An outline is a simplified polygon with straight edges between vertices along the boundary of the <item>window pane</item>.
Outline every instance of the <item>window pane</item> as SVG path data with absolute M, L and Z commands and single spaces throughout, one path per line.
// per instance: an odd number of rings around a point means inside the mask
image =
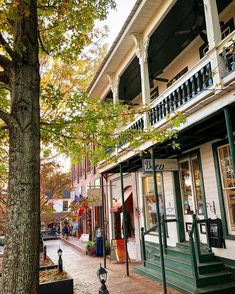
M 221 171 L 222 177 L 223 187 L 226 188 L 235 187 L 235 180 L 233 172 L 232 164 L 232 160 L 230 154 L 229 146 L 227 144 L 226 146 L 220 147 L 219 150 L 219 154 Z
M 180 163 L 180 176 L 182 193 L 183 201 L 184 214 L 192 214 L 193 212 L 193 204 L 192 185 L 192 181 L 190 172 L 189 167 L 189 162 L 187 161 Z
M 153 176 L 151 175 L 147 176 L 146 175 L 143 179 L 143 194 L 153 194 L 154 192 L 154 185 Z M 158 194 L 160 195 L 162 194 L 161 183 L 161 177 L 160 173 L 158 173 L 156 174 L 157 180 L 157 184 Z
M 68 201 L 63 201 L 63 211 L 68 211 Z
M 203 212 L 202 195 L 200 179 L 200 174 L 198 160 L 197 158 L 196 158 L 192 160 L 193 174 L 194 178 L 195 192 L 196 196 L 196 200 L 197 210 L 198 214 L 202 214 L 205 212 Z
M 226 210 L 228 227 L 231 234 L 234 234 L 235 230 L 235 179 L 233 171 L 232 162 L 229 146 L 230 145 L 226 145 L 218 148 L 219 160 L 221 174 L 221 178 L 224 198 L 225 204 L 225 208 Z
M 154 192 L 154 185 L 153 176 L 154 175 L 150 174 L 143 177 L 143 185 L 144 203 L 145 217 L 146 229 L 149 229 L 157 223 L 156 204 L 156 198 Z M 161 179 L 161 173 L 157 173 L 156 175 L 157 181 L 157 185 L 159 201 L 159 206 L 160 214 L 163 214 L 162 188 Z M 157 228 L 154 230 L 157 231 Z
M 148 229 L 150 228 L 157 223 L 156 205 L 155 196 L 146 196 L 144 197 L 145 203 L 145 213 L 146 225 L 146 229 Z
M 231 189 L 226 191 L 228 202 L 229 212 L 231 224 L 232 231 L 235 231 L 235 189 Z

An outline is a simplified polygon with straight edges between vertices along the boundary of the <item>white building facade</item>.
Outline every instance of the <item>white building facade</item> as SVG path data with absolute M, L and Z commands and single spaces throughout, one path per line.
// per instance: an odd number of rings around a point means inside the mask
M 136 105 L 149 105 L 151 109 L 144 114 L 136 116 L 136 120 L 128 127 L 143 130 L 148 127 L 162 129 L 168 128 L 168 116 L 175 117 L 178 111 L 186 114 L 186 123 L 180 126 L 177 141 L 179 149 L 172 148 L 171 142 L 158 143 L 145 142 L 139 150 L 128 150 L 128 141 L 115 151 L 119 156 L 118 164 L 101 163 L 97 171 L 105 176 L 106 212 L 106 224 L 110 239 L 123 238 L 123 221 L 121 179 L 123 183 L 129 253 L 130 257 L 136 259 L 145 259 L 143 272 L 150 275 L 150 271 L 157 280 L 161 280 L 159 256 L 156 201 L 159 201 L 159 211 L 164 222 L 163 242 L 166 265 L 166 279 L 168 284 L 186 293 L 195 293 L 201 289 L 207 293 L 234 293 L 234 285 L 227 275 L 219 267 L 218 262 L 223 262 L 232 274 L 235 268 L 235 149 L 234 145 L 235 125 L 235 93 L 234 89 L 235 71 L 235 34 L 234 30 L 235 14 L 235 0 L 229 0 L 163 0 L 138 0 L 129 17 L 97 73 L 89 88 L 90 97 L 100 97 L 105 100 L 113 99 L 113 103 L 124 102 L 132 107 Z M 179 273 L 174 273 L 180 282 L 175 282 L 170 256 L 179 251 L 186 254 L 189 249 L 190 231 L 193 235 L 196 263 L 194 267 L 189 254 L 190 264 L 197 276 L 188 274 L 188 270 L 184 269 Z M 150 159 L 145 163 L 151 165 L 151 155 L 141 155 L 141 151 L 151 151 L 159 167 L 156 172 L 157 184 L 157 196 L 152 171 L 144 168 L 143 159 Z M 201 263 L 207 261 L 217 263 L 218 269 L 211 273 L 210 264 L 204 273 Z M 155 226 L 154 230 L 145 235 L 145 254 L 142 249 L 141 228 L 146 232 Z M 218 292 L 213 287 L 216 275 L 221 277 L 217 281 Z M 173 158 L 174 168 L 165 168 Z M 213 253 L 206 251 L 204 244 L 211 248 Z M 212 292 L 204 290 L 208 285 Z

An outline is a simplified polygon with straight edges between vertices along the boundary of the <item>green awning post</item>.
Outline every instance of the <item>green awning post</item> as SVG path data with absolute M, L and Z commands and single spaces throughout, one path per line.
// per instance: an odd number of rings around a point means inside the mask
M 234 176 L 235 174 L 235 148 L 233 134 L 232 126 L 232 122 L 229 109 L 227 108 L 225 109 L 224 110 L 225 119 L 226 125 L 228 138 L 230 149 L 232 161 Z
M 161 265 L 162 273 L 162 281 L 164 294 L 167 294 L 166 279 L 165 270 L 164 257 L 162 241 L 161 223 L 161 219 L 159 205 L 158 191 L 157 186 L 156 169 L 155 162 L 154 153 L 153 149 L 150 150 L 151 156 L 153 172 L 154 187 L 154 191 L 156 200 L 156 206 L 158 229 L 159 244 L 160 254 Z
M 120 172 L 121 190 L 122 203 L 123 221 L 123 226 L 124 242 L 125 246 L 126 266 L 126 276 L 129 276 L 129 270 L 128 257 L 127 242 L 126 225 L 126 219 L 125 206 L 124 201 L 125 203 L 124 196 L 124 188 L 123 177 L 122 166 L 120 163 L 119 168 L 120 166 Z
M 105 226 L 104 222 L 105 208 L 105 200 L 104 189 L 103 178 L 103 174 L 101 174 L 101 184 L 102 200 L 102 216 L 101 214 L 102 221 L 101 219 L 102 223 L 102 227 L 103 247 L 104 266 L 105 269 L 106 267 L 106 257 L 105 240 Z

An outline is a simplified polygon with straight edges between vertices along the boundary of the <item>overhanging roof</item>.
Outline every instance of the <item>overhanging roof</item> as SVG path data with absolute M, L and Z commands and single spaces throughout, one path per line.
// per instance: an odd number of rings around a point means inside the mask
M 215 113 L 196 123 L 190 126 L 179 133 L 176 141 L 180 144 L 180 149 L 173 149 L 170 141 L 167 141 L 160 144 L 156 144 L 152 146 L 154 153 L 155 158 L 164 158 L 175 157 L 183 155 L 185 151 L 195 148 L 201 144 L 211 141 L 215 140 L 219 140 L 226 139 L 227 135 L 226 125 L 224 115 L 223 109 L 220 109 Z M 128 159 L 111 168 L 107 170 L 102 172 L 103 174 L 108 173 L 120 173 L 120 164 L 122 165 L 122 172 L 134 172 L 142 167 L 142 159 L 146 158 L 150 158 L 150 154 L 148 153 L 144 155 L 139 154 Z M 229 107 L 231 114 L 231 118 L 235 117 L 235 102 Z M 232 118 L 232 128 L 235 133 L 235 120 Z

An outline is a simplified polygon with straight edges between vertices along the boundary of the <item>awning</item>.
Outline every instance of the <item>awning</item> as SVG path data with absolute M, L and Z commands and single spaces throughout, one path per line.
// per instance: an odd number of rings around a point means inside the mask
M 110 207 L 110 212 L 121 212 L 122 210 L 122 196 L 114 205 L 111 209 Z M 124 199 L 125 205 L 125 209 L 127 209 L 126 204 L 127 204 L 127 200 L 129 200 L 130 198 L 131 202 L 132 202 L 132 198 L 131 200 L 130 197 L 132 194 L 132 187 L 128 187 L 124 192 Z M 130 206 L 129 204 L 128 207 Z M 132 205 L 132 203 L 130 204 Z

